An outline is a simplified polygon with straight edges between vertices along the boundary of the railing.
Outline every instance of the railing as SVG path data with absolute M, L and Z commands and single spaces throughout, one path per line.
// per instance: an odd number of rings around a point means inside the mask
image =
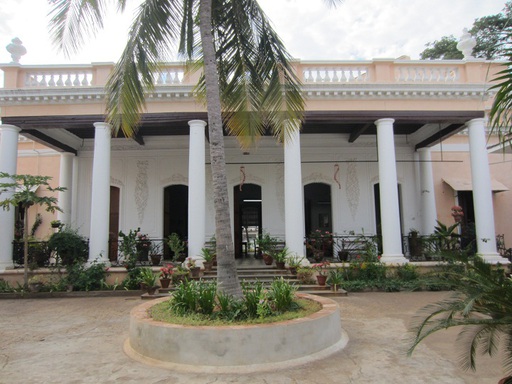
M 292 63 L 299 79 L 306 85 L 327 84 L 394 83 L 398 84 L 409 83 L 417 84 L 464 83 L 478 83 L 487 84 L 500 68 L 498 63 L 491 63 L 480 60 L 472 61 L 443 61 L 375 60 L 373 61 L 313 62 L 302 62 L 298 61 Z M 32 88 L 73 88 L 104 87 L 109 75 L 113 68 L 113 64 L 74 65 L 25 66 L 6 64 L 0 67 L 5 73 L 5 81 L 4 88 L 9 89 Z M 200 73 L 188 72 L 184 63 L 167 63 L 154 78 L 156 86 L 195 86 Z
M 380 240 L 377 236 L 359 235 L 333 235 L 329 238 L 326 238 L 323 242 L 322 249 L 323 253 L 321 258 L 331 259 L 335 261 L 348 262 L 358 259 L 356 258 L 365 254 L 371 253 L 376 257 L 378 254 Z M 310 247 L 307 247 L 307 254 L 308 258 L 315 258 L 314 252 L 312 252 Z M 307 236 L 305 240 L 306 244 L 310 244 L 313 240 L 317 241 L 319 239 Z

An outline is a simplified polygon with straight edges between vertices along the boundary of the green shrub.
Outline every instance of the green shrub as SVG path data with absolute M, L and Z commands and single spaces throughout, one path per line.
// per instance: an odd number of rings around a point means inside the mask
M 404 281 L 411 281 L 416 280 L 419 278 L 419 274 L 416 266 L 409 263 L 406 264 L 398 266 L 396 270 L 396 274 L 398 278 Z
M 61 265 L 68 266 L 77 263 L 82 263 L 87 261 L 88 253 L 89 249 L 87 239 L 80 235 L 76 232 L 78 231 L 65 227 L 58 232 L 52 234 L 48 242 L 48 247 L 51 251 L 55 251 L 58 255 L 58 259 Z
M 140 289 L 140 284 L 142 280 L 142 268 L 140 267 L 133 267 L 135 268 L 128 269 L 128 273 L 127 277 L 123 280 L 122 285 L 122 287 L 128 290 L 135 290 Z
M 67 266 L 67 275 L 64 280 L 66 285 L 72 286 L 74 291 L 89 291 L 102 289 L 105 283 L 108 269 L 104 263 L 98 263 L 94 262 L 88 267 L 80 263 L 77 263 Z M 61 287 L 61 284 L 57 285 Z
M 294 302 L 295 293 L 297 289 L 295 286 L 287 282 L 281 277 L 280 279 L 275 279 L 272 283 L 270 287 L 268 292 L 268 296 L 272 303 L 273 311 L 279 313 L 294 309 L 292 305 Z
M 257 308 L 260 297 L 263 291 L 263 283 L 258 281 L 251 284 L 246 282 L 242 282 L 242 286 L 247 314 L 249 318 L 257 318 Z

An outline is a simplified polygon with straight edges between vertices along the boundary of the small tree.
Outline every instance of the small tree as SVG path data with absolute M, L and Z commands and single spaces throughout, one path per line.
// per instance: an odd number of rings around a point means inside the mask
M 53 213 L 56 211 L 62 211 L 57 205 L 57 198 L 53 196 L 38 196 L 35 191 L 39 187 L 45 187 L 46 191 L 52 192 L 63 191 L 67 188 L 60 187 L 52 188 L 48 183 L 51 177 L 47 176 L 19 175 L 12 175 L 0 171 L 0 199 L 7 195 L 3 200 L 0 200 L 0 206 L 5 210 L 10 210 L 10 206 L 18 207 L 24 222 L 23 230 L 24 252 L 24 286 L 28 287 L 28 241 L 29 235 L 27 210 L 33 205 L 45 206 L 46 210 Z M 10 179 L 11 181 L 5 181 Z

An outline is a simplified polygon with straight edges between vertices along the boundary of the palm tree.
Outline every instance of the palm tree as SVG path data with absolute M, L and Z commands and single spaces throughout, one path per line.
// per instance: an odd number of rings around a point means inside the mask
M 297 125 L 284 124 L 285 120 L 302 120 L 304 104 L 299 81 L 290 63 L 290 57 L 256 0 L 144 0 L 140 6 L 130 29 L 127 44 L 107 84 L 107 119 L 116 133 L 120 128 L 127 137 L 135 135 L 144 105 L 145 92 L 154 88 L 154 80 L 163 61 L 170 56 L 174 44 L 178 43 L 178 53 L 194 63 L 196 68 L 203 68 L 203 73 L 196 88 L 199 98 L 206 103 L 208 122 L 215 216 L 219 290 L 239 297 L 242 292 L 237 275 L 231 234 L 223 132 L 223 124 L 230 135 L 235 135 L 243 146 L 251 146 L 263 134 L 270 132 L 283 142 Z M 53 38 L 64 52 L 70 53 L 76 50 L 83 41 L 84 32 L 92 32 L 101 27 L 107 1 L 87 0 L 50 0 L 53 4 L 51 27 Z M 123 11 L 127 0 L 116 0 L 119 9 Z M 333 6 L 342 0 L 324 0 Z
M 415 321 L 410 328 L 414 336 L 409 351 L 409 355 L 413 352 L 416 346 L 428 336 L 438 331 L 454 327 L 462 327 L 458 339 L 460 350 L 459 362 L 464 369 L 476 369 L 476 354 L 488 354 L 493 358 L 501 348 L 504 357 L 503 365 L 508 374 L 512 373 L 512 280 L 505 275 L 504 270 L 485 262 L 476 255 L 471 261 L 465 253 L 453 253 L 454 263 L 442 276 L 442 282 L 452 287 L 455 291 L 450 297 L 440 302 L 428 305 L 420 311 Z

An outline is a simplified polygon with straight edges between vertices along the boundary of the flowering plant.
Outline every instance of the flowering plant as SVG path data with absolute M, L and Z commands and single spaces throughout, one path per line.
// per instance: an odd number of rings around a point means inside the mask
M 196 263 L 194 259 L 190 257 L 186 259 L 186 265 L 188 269 L 191 269 L 196 268 Z
M 316 270 L 319 275 L 326 276 L 329 268 L 330 264 L 328 261 L 324 261 L 324 262 L 312 265 L 312 268 Z
M 139 250 L 142 249 L 149 249 L 151 245 L 151 240 L 150 240 L 148 235 L 147 234 L 143 234 L 139 232 L 137 232 L 137 247 Z
M 160 278 L 165 279 L 170 279 L 171 277 L 174 273 L 173 265 L 169 264 L 167 264 L 167 265 L 161 268 L 160 271 Z
M 313 251 L 320 251 L 324 250 L 324 246 L 332 244 L 332 234 L 328 231 L 322 231 L 318 229 L 310 233 L 306 246 Z

